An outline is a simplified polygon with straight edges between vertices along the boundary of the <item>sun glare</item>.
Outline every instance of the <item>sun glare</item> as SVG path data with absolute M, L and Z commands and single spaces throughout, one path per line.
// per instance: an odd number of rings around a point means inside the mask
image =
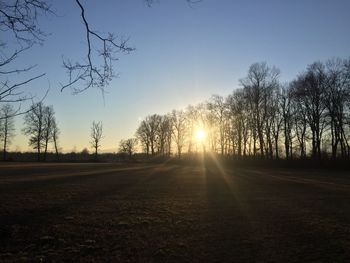
M 206 135 L 204 130 L 200 129 L 198 129 L 195 134 L 197 140 L 201 142 L 205 139 Z

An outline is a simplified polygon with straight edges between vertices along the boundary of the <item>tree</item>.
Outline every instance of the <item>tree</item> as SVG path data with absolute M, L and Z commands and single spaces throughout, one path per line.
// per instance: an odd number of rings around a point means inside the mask
M 119 146 L 119 151 L 123 153 L 127 153 L 129 157 L 129 159 L 131 159 L 133 154 L 135 153 L 137 144 L 137 139 L 135 138 L 128 138 L 130 139 L 122 140 L 120 141 Z
M 48 107 L 44 107 L 44 113 L 43 111 L 44 117 L 44 135 L 43 133 L 44 141 L 44 145 L 45 143 L 44 150 L 44 161 L 46 161 L 47 151 L 49 142 L 53 141 L 54 125 L 57 129 L 57 126 L 55 120 L 54 111 L 52 106 L 46 106 Z M 58 145 L 55 145 L 55 149 L 57 146 Z M 57 148 L 56 150 L 56 155 L 57 153 Z
M 37 150 L 37 159 L 39 162 L 42 149 L 44 152 L 44 156 L 43 160 L 46 161 L 48 148 L 49 143 L 53 140 L 55 148 L 57 159 L 58 155 L 57 140 L 59 131 L 57 125 L 54 114 L 53 106 L 46 106 L 41 102 L 32 105 L 29 111 L 24 115 L 25 126 L 23 132 L 25 135 L 30 136 L 29 143 L 30 146 Z
M 157 114 L 152 114 L 154 115 L 147 116 L 144 121 L 142 121 L 140 126 L 137 132 L 137 136 L 140 140 L 142 144 L 146 147 L 147 152 L 147 156 L 148 155 L 150 151 L 152 155 L 156 155 L 157 149 L 159 150 L 159 127 L 162 120 L 162 116 Z
M 91 129 L 91 135 L 90 133 L 91 138 L 91 142 L 90 140 L 91 145 L 95 152 L 95 160 L 99 159 L 98 158 L 98 151 L 101 145 L 100 144 L 103 137 L 103 131 L 102 122 L 97 122 L 93 121 Z
M 305 108 L 306 120 L 311 131 L 312 147 L 312 157 L 314 158 L 321 159 L 321 140 L 322 136 L 326 123 L 325 112 L 326 114 L 326 106 L 325 102 L 326 98 L 326 78 L 325 69 L 324 65 L 320 62 L 316 62 L 308 66 L 307 71 L 298 77 L 297 84 L 295 91 L 295 96 L 297 96 L 302 106 L 304 110 Z
M 225 102 L 223 97 L 218 95 L 213 95 L 207 104 L 207 108 L 208 108 L 211 119 L 215 124 L 214 124 L 219 130 L 219 140 L 221 155 L 224 155 L 225 141 L 225 129 L 226 125 L 225 120 L 225 116 L 227 109 Z
M 167 115 L 163 115 L 160 119 L 159 124 L 157 131 L 158 151 L 159 154 L 163 155 L 168 154 L 166 155 L 170 155 L 171 147 L 172 127 L 172 121 L 171 116 Z
M 347 106 L 346 105 L 349 99 L 350 95 L 350 75 L 347 66 L 350 61 L 346 60 L 337 59 L 333 59 L 327 61 L 325 65 L 326 74 L 325 105 L 327 109 L 327 116 L 329 121 L 331 136 L 332 159 L 337 159 L 338 149 L 339 145 L 341 150 L 341 157 L 344 158 L 348 155 L 348 148 L 349 146 L 347 138 L 345 134 L 345 126 L 347 111 Z
M 136 132 L 136 136 L 138 139 L 147 155 L 148 157 L 150 150 L 150 135 L 148 127 L 146 120 L 143 120 L 138 128 Z
M 284 144 L 286 159 L 288 159 L 293 156 L 292 155 L 293 139 L 292 133 L 293 125 L 293 117 L 292 96 L 290 86 L 289 87 L 285 87 L 282 89 L 280 101 L 280 108 L 282 116 L 283 124 L 284 140 Z
M 3 145 L 3 160 L 6 160 L 7 153 L 8 149 L 8 147 L 11 143 L 14 136 L 15 135 L 14 116 L 16 113 L 12 105 L 8 104 L 6 104 L 1 107 L 0 112 L 0 121 L 1 119 L 0 128 L 0 139 Z
M 59 160 L 58 140 L 60 132 L 56 119 L 54 117 L 52 124 L 52 128 L 51 133 L 53 134 L 51 134 L 53 142 L 54 142 L 54 146 L 56 155 L 56 159 Z
M 234 156 L 260 156 L 266 158 L 280 158 L 280 152 L 284 151 L 285 158 L 290 159 L 295 157 L 306 158 L 311 153 L 312 158 L 323 158 L 322 153 L 330 154 L 333 159 L 342 158 L 350 159 L 350 59 L 333 59 L 325 62 L 317 62 L 308 66 L 305 72 L 289 83 L 282 85 L 278 81 L 279 69 L 268 67 L 266 63 L 256 63 L 251 66 L 246 77 L 240 81 L 243 88 L 235 90 L 232 94 L 225 98 L 217 95 L 212 96 L 208 102 L 188 107 L 186 112 L 174 110 L 171 115 L 172 142 L 176 147 L 180 158 L 186 141 L 188 153 L 196 146 L 193 139 L 195 129 L 203 128 L 209 136 L 205 143 L 211 152 Z M 137 135 L 145 151 L 150 152 L 152 142 L 157 153 L 163 153 L 165 130 L 164 116 L 153 114 L 142 121 L 137 131 Z
M 256 153 L 256 134 L 259 141 L 260 154 L 262 158 L 265 154 L 265 147 L 264 132 L 268 114 L 268 99 L 271 92 L 274 89 L 278 86 L 278 78 L 280 73 L 278 69 L 274 67 L 270 67 L 264 62 L 262 63 L 255 63 L 250 66 L 247 77 L 240 80 L 240 83 L 243 87 L 246 93 L 248 102 L 250 109 L 252 120 L 252 124 L 254 144 L 254 156 Z
M 41 150 L 45 145 L 44 134 L 45 130 L 45 126 L 44 115 L 45 107 L 42 102 L 38 102 L 40 103 L 33 104 L 30 109 L 30 111 L 25 114 L 24 119 L 24 123 L 25 127 L 23 129 L 23 133 L 28 136 L 29 136 L 29 145 L 35 149 L 37 150 L 37 161 L 40 161 L 40 156 Z
M 231 118 L 232 126 L 233 130 L 234 130 L 233 134 L 234 134 L 236 138 L 232 138 L 232 140 L 236 145 L 238 157 L 245 156 L 247 152 L 246 149 L 247 145 L 248 127 L 248 123 L 246 119 L 247 118 L 246 109 L 246 103 L 244 90 L 238 88 L 233 94 L 228 96 L 226 100 L 227 101 L 228 109 Z
M 172 128 L 173 133 L 173 137 L 177 147 L 177 150 L 178 158 L 181 158 L 182 150 L 183 147 L 185 143 L 186 135 L 186 116 L 184 112 L 185 111 L 179 110 L 180 111 L 173 110 L 172 114 L 172 118 L 173 130 Z

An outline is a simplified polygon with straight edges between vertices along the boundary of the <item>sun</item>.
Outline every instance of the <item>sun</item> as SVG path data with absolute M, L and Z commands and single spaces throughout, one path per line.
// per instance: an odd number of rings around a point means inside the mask
M 199 129 L 195 132 L 195 136 L 197 140 L 197 141 L 201 142 L 205 139 L 206 135 L 205 131 L 203 129 Z

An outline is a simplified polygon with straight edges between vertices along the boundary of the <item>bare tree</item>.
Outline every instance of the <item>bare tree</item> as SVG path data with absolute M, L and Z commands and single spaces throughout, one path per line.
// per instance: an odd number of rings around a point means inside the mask
M 91 135 L 90 133 L 91 139 L 91 145 L 95 152 L 95 160 L 98 160 L 98 151 L 101 145 L 100 144 L 103 137 L 103 131 L 102 122 L 97 122 L 93 121 L 91 129 Z
M 151 152 L 152 155 L 155 155 L 157 151 L 157 149 L 159 145 L 159 126 L 161 122 L 162 117 L 161 116 L 157 114 L 152 114 L 154 115 L 147 116 L 144 123 L 143 124 L 145 125 L 144 130 L 147 134 L 149 141 L 149 145 Z
M 254 154 L 256 153 L 256 149 L 255 142 L 256 137 L 255 135 L 256 133 L 259 141 L 260 155 L 263 157 L 265 154 L 265 146 L 264 133 L 268 112 L 267 113 L 268 103 L 268 96 L 272 90 L 278 85 L 279 70 L 274 67 L 270 67 L 265 63 L 256 63 L 251 65 L 249 69 L 248 74 L 246 78 L 240 80 L 241 84 L 245 90 L 250 107 L 251 115 L 252 119 L 252 123 L 254 142 Z
M 59 127 L 58 129 L 58 124 L 55 118 L 54 117 L 52 124 L 51 134 L 54 145 L 56 155 L 56 159 L 59 160 L 59 155 L 58 140 L 60 132 Z
M 180 110 L 180 111 L 173 110 L 172 114 L 172 118 L 173 130 L 172 128 L 173 133 L 173 137 L 177 147 L 177 152 L 178 158 L 181 158 L 182 150 L 185 143 L 187 129 L 186 131 L 186 116 L 184 112 L 185 111 Z
M 40 161 L 40 156 L 41 150 L 45 145 L 44 135 L 45 129 L 44 113 L 45 107 L 42 102 L 40 102 L 31 106 L 31 107 L 30 111 L 25 114 L 24 118 L 24 122 L 25 128 L 24 126 L 23 133 L 28 136 L 29 136 L 29 145 L 33 147 L 33 148 L 37 150 L 37 161 Z
M 167 154 L 168 156 L 170 153 L 171 146 L 172 128 L 172 121 L 171 116 L 167 115 L 162 115 L 164 116 L 159 116 L 161 117 L 159 121 L 159 126 L 157 130 L 158 152 L 159 154 L 163 155 Z
M 212 121 L 215 123 L 214 126 L 218 127 L 219 133 L 219 140 L 221 155 L 224 155 L 225 143 L 225 127 L 226 125 L 225 120 L 225 115 L 227 110 L 227 106 L 226 105 L 223 97 L 218 95 L 213 95 L 209 101 L 208 100 L 207 107 Z
M 119 146 L 119 151 L 123 153 L 127 153 L 129 157 L 129 159 L 131 159 L 133 154 L 135 153 L 137 144 L 137 139 L 135 138 L 128 138 L 130 139 L 122 140 L 120 141 Z
M 3 145 L 3 160 L 6 160 L 7 156 L 8 146 L 10 145 L 15 134 L 14 116 L 16 113 L 12 105 L 8 104 L 6 104 L 1 107 L 0 112 L 0 120 L 1 118 L 0 127 L 0 139 Z
M 238 157 L 245 156 L 247 152 L 246 150 L 247 144 L 248 126 L 246 110 L 247 105 L 246 104 L 246 98 L 244 92 L 245 91 L 241 89 L 237 89 L 233 94 L 228 96 L 226 99 L 230 116 L 231 117 L 232 127 L 234 131 L 232 135 L 233 136 L 232 140 L 236 145 Z
M 350 59 L 332 59 L 325 63 L 317 62 L 308 66 L 305 72 L 299 75 L 296 79 L 282 86 L 278 81 L 279 69 L 268 67 L 266 63 L 256 63 L 251 66 L 248 72 L 248 76 L 240 81 L 243 88 L 236 90 L 226 98 L 216 95 L 211 97 L 209 102 L 188 107 L 186 112 L 173 110 L 172 115 L 172 138 L 180 158 L 184 145 L 188 142 L 188 153 L 192 153 L 194 128 L 202 127 L 208 135 L 206 142 L 212 152 L 236 156 L 248 155 L 279 159 L 283 150 L 286 160 L 296 157 L 305 158 L 311 153 L 311 157 L 319 159 L 323 157 L 322 151 L 326 153 L 325 158 L 330 153 L 333 159 L 340 158 L 350 158 Z M 137 133 L 138 137 L 145 150 L 160 153 L 164 150 L 164 131 L 162 115 L 153 114 L 142 121 Z
M 147 120 L 143 120 L 138 128 L 136 132 L 136 136 L 138 139 L 147 155 L 148 156 L 150 152 L 150 134 L 149 127 L 146 121 Z
M 282 116 L 283 122 L 284 142 L 285 154 L 287 159 L 288 159 L 293 156 L 292 155 L 293 138 L 292 134 L 293 124 L 293 114 L 292 99 L 292 95 L 288 86 L 282 89 L 282 91 L 280 101 L 280 108 Z
M 350 75 L 348 70 L 350 69 L 345 66 L 350 62 L 346 60 L 337 59 L 333 59 L 327 61 L 325 65 L 326 69 L 326 88 L 325 105 L 327 109 L 327 115 L 329 119 L 330 130 L 331 134 L 331 138 L 332 158 L 335 159 L 337 158 L 338 150 L 338 146 L 340 146 L 341 151 L 341 157 L 344 158 L 348 156 L 348 150 L 349 146 L 347 137 L 345 134 L 345 125 L 346 119 L 347 109 L 346 105 L 349 99 L 350 95 Z
M 298 85 L 296 87 L 295 94 L 299 99 L 302 104 L 306 114 L 306 119 L 310 128 L 311 132 L 312 146 L 312 157 L 315 158 L 321 159 L 321 140 L 324 129 L 326 124 L 326 120 L 325 116 L 326 110 L 325 100 L 326 92 L 326 77 L 324 65 L 320 62 L 316 62 L 308 66 L 307 71 L 303 74 L 299 76 L 297 81 Z
M 44 141 L 44 161 L 46 161 L 47 155 L 48 145 L 52 140 L 53 142 L 53 131 L 55 120 L 53 106 L 47 106 L 45 107 L 44 108 L 44 113 L 43 111 L 44 117 L 44 135 L 43 133 Z

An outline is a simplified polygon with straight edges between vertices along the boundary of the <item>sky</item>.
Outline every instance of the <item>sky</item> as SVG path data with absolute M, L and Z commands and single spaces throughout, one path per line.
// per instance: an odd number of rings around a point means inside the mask
M 86 147 L 90 149 L 89 138 L 92 121 L 102 121 L 104 132 L 101 151 L 116 152 L 119 140 L 133 137 L 141 120 L 151 113 L 165 114 L 175 109 L 184 109 L 188 105 L 203 102 L 214 94 L 226 96 L 239 87 L 239 79 L 244 78 L 251 64 L 264 61 L 279 68 L 281 72 L 280 82 L 289 82 L 305 69 L 307 65 L 319 60 L 323 61 L 335 57 L 348 58 L 350 54 L 350 1 L 346 0 L 204 0 L 191 6 L 184 0 L 160 0 L 151 7 L 147 6 L 143 0 L 81 0 L 85 7 L 86 16 L 92 28 L 102 33 L 112 32 L 117 35 L 129 38 L 129 45 L 137 49 L 130 54 L 120 54 L 119 59 L 114 66 L 119 76 L 110 83 L 104 98 L 96 88 L 74 96 L 69 89 L 60 92 L 60 83 L 67 82 L 67 76 L 62 66 L 62 57 L 80 61 L 86 53 L 86 47 L 84 31 L 77 4 L 72 0 L 53 0 L 52 5 L 56 13 L 55 17 L 48 15 L 40 19 L 41 28 L 49 34 L 43 45 L 35 46 L 17 60 L 18 65 L 38 65 L 30 75 L 46 73 L 45 77 L 30 83 L 26 89 L 40 98 L 49 87 L 49 92 L 44 101 L 45 105 L 53 105 L 61 132 L 60 145 L 65 152 L 80 151 Z M 10 149 L 24 151 L 31 150 L 28 144 L 28 138 L 22 135 L 23 117 L 16 117 L 16 135 Z

